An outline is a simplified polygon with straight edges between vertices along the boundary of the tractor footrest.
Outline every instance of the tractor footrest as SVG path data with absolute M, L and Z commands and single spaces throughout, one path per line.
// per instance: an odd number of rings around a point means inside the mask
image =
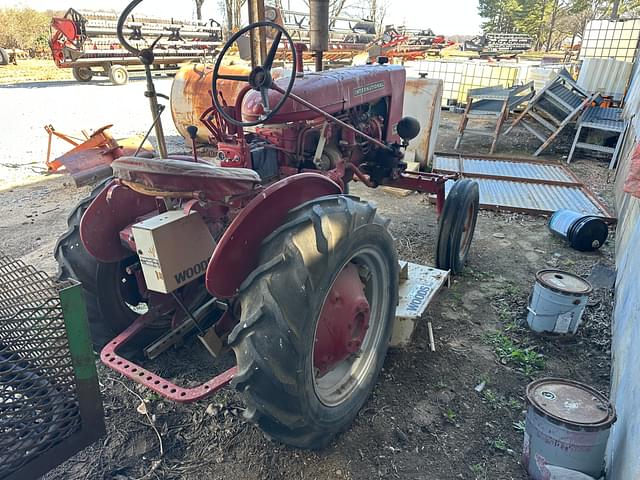
M 390 347 L 404 347 L 408 345 L 416 325 L 437 293 L 449 279 L 450 271 L 438 269 L 404 261 L 400 261 L 401 272 L 399 282 L 399 303 L 396 309 L 396 313 Z
M 100 356 L 102 362 L 110 368 L 132 380 L 152 390 L 162 396 L 172 401 L 182 403 L 194 402 L 212 394 L 231 382 L 237 371 L 236 365 L 197 387 L 189 388 L 183 388 L 153 373 L 117 354 L 116 351 L 141 331 L 151 319 L 148 315 L 144 314 L 137 319 L 125 330 L 102 349 Z

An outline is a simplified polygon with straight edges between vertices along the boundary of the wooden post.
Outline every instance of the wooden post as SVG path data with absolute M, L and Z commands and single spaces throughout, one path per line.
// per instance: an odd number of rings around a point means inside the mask
M 250 30 L 251 56 L 252 68 L 262 64 L 266 56 L 266 31 L 264 27 L 260 27 L 262 28 Z M 265 17 L 265 13 L 264 0 L 249 0 L 248 2 L 249 23 L 264 21 Z

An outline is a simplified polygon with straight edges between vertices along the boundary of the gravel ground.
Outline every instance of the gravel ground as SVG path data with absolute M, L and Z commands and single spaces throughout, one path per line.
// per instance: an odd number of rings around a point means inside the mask
M 35 82 L 10 85 L 0 85 L 0 112 L 0 150 L 3 154 L 0 164 L 0 189 L 23 182 L 44 170 L 47 148 L 47 135 L 43 127 L 50 124 L 58 131 L 79 136 L 82 129 L 92 131 L 109 124 L 113 124 L 112 133 L 117 139 L 147 132 L 151 122 L 147 101 L 143 94 L 145 90 L 145 81 L 134 80 L 124 86 L 115 86 L 106 81 L 95 81 L 88 84 L 80 84 L 75 81 Z M 168 107 L 163 116 L 169 151 L 184 148 L 184 141 L 176 132 Z M 70 149 L 70 145 L 61 140 L 54 139 L 51 158 L 59 156 Z M 155 83 L 158 93 L 170 94 L 171 78 L 158 78 Z

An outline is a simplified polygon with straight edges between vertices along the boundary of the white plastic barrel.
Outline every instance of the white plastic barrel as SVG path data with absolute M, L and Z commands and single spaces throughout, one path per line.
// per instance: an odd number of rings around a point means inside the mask
M 551 332 L 564 334 L 576 332 L 582 320 L 582 316 L 588 300 L 588 296 L 592 290 L 591 283 L 571 273 L 559 270 L 548 269 L 537 272 L 536 279 L 530 298 L 528 309 L 527 323 L 531 329 L 537 332 Z
M 583 473 L 599 479 L 603 471 L 606 446 L 611 426 L 616 420 L 615 410 L 608 399 L 591 387 L 574 381 L 555 378 L 547 378 L 534 381 L 528 385 L 526 393 L 528 406 L 525 427 L 522 462 L 532 480 L 547 480 L 550 476 L 549 466 L 561 467 Z

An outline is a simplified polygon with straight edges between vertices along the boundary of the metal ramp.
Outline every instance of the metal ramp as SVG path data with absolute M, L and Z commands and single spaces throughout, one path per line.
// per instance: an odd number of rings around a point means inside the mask
M 459 173 L 478 182 L 480 193 L 480 207 L 485 209 L 535 214 L 551 214 L 563 207 L 588 215 L 600 216 L 606 223 L 615 223 L 615 217 L 608 209 L 568 168 L 561 164 L 541 161 L 479 156 L 465 157 L 458 155 L 437 153 L 434 157 L 433 171 L 444 174 Z M 446 194 L 450 191 L 453 181 L 449 181 L 445 184 Z
M 503 135 L 508 135 L 516 126 L 521 125 L 543 143 L 532 155 L 537 156 L 548 147 L 551 143 L 566 126 L 577 118 L 580 113 L 598 97 L 598 93 L 592 94 L 578 85 L 566 70 L 562 70 L 557 77 L 545 85 L 531 100 L 526 108 L 505 131 Z

